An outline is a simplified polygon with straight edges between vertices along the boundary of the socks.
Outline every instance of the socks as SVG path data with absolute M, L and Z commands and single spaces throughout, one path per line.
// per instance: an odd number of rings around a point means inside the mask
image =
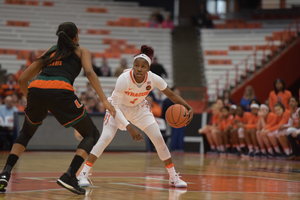
M 272 147 L 270 147 L 267 149 L 269 151 L 267 152 L 273 155 L 274 153 Z
M 238 144 L 236 147 L 237 151 L 239 151 L 240 153 L 241 149 L 239 145 Z
M 83 175 L 87 175 L 91 168 L 92 168 L 93 165 L 94 164 L 88 161 L 87 160 L 81 172 Z
M 215 150 L 215 146 L 213 144 L 211 147 L 210 145 L 211 150 Z
M 167 164 L 166 168 L 168 172 L 170 177 L 174 177 L 176 173 L 174 166 L 174 164 L 172 163 L 168 165 Z
M 265 154 L 267 153 L 266 150 L 266 149 L 261 149 L 261 151 L 264 155 Z
M 84 161 L 84 159 L 80 156 L 79 155 L 75 155 L 73 159 L 67 172 L 66 172 L 69 176 L 74 177 L 76 177 L 76 173 Z
M 14 154 L 10 154 L 7 159 L 7 161 L 5 166 L 3 170 L 3 172 L 6 172 L 11 173 L 11 171 L 14 166 L 19 158 L 18 156 Z
M 274 148 L 275 152 L 280 154 L 281 152 L 278 146 L 275 146 Z
M 248 145 L 249 152 L 253 152 L 254 151 L 253 146 L 254 145 Z
M 286 154 L 286 155 L 290 155 L 290 149 L 289 148 L 285 148 L 284 151 Z

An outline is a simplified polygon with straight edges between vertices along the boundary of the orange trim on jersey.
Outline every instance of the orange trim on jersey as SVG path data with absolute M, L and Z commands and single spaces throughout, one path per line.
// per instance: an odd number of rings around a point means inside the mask
M 107 118 L 107 120 L 105 124 L 106 126 L 109 121 L 111 114 L 109 114 Z
M 133 70 L 131 70 L 130 73 L 131 80 L 132 80 L 134 84 L 136 84 L 134 79 L 132 75 Z
M 83 109 L 83 112 L 80 116 L 73 120 L 67 123 L 62 125 L 63 126 L 65 126 L 77 120 L 82 117 L 85 113 L 85 106 Z
M 71 84 L 68 83 L 64 81 L 54 80 L 34 80 L 29 86 L 28 88 L 33 88 L 33 87 L 37 88 L 48 89 L 61 89 L 70 90 L 74 92 L 75 91 Z
M 30 123 L 34 125 L 37 125 L 42 123 L 42 121 L 40 122 L 35 123 L 31 121 L 27 114 L 25 113 L 26 116 Z

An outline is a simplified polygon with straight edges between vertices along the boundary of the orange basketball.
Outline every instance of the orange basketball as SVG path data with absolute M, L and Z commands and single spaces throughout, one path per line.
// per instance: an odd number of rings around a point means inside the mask
M 188 118 L 187 112 L 188 113 L 187 109 L 183 106 L 179 104 L 177 104 L 170 106 L 167 110 L 165 116 L 166 120 L 170 126 L 176 128 L 180 128 L 184 126 L 185 126 L 186 122 Z

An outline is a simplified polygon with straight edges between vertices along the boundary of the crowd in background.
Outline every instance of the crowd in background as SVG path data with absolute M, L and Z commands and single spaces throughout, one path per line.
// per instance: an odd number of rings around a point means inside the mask
M 212 107 L 212 116 L 209 124 L 199 130 L 199 134 L 205 135 L 210 146 L 210 152 L 214 153 L 218 153 L 222 155 L 232 154 L 241 156 L 273 158 L 285 158 L 289 160 L 295 160 L 300 161 L 300 123 L 299 119 L 300 111 L 298 98 L 285 88 L 284 80 L 278 79 L 274 82 L 274 89 L 270 92 L 268 100 L 262 104 L 256 99 L 254 90 L 250 85 L 246 87 L 244 95 L 237 106 L 231 99 L 229 91 L 224 91 L 223 97 L 218 99 Z

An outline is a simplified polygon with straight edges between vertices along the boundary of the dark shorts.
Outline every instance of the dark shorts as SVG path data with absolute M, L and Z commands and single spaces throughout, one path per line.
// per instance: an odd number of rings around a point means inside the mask
M 34 126 L 38 126 L 42 124 L 42 122 L 46 117 L 49 110 L 59 122 L 63 126 L 67 128 L 68 127 L 72 126 L 80 121 L 86 117 L 87 112 L 83 104 L 81 104 L 78 98 L 73 91 L 60 89 L 48 89 L 30 88 L 28 94 L 27 101 L 27 105 L 25 109 L 26 119 L 29 123 Z

